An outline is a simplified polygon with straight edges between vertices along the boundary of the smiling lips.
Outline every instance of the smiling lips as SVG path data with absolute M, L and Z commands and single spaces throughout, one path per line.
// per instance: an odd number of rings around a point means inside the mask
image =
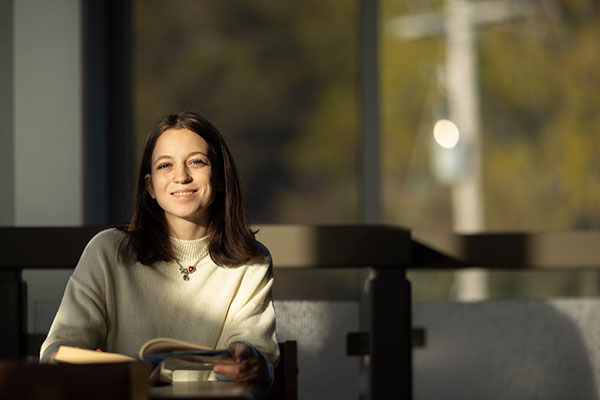
M 176 197 L 181 198 L 185 198 L 189 197 L 195 193 L 197 191 L 195 190 L 181 190 L 170 193 Z

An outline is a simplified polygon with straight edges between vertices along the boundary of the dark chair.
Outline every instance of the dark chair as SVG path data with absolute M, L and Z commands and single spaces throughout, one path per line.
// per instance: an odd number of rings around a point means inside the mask
M 298 382 L 297 377 L 298 373 L 297 358 L 297 341 L 286 341 L 279 343 L 280 355 L 280 360 L 274 372 L 274 382 L 271 389 L 264 398 L 264 400 L 297 400 Z

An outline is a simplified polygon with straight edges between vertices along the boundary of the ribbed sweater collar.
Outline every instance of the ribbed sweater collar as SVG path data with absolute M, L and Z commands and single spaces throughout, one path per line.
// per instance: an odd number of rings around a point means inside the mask
M 196 261 L 202 252 L 208 244 L 208 236 L 202 237 L 204 238 L 193 240 L 183 240 L 171 237 L 170 236 L 171 243 L 174 253 L 175 258 L 180 261 Z

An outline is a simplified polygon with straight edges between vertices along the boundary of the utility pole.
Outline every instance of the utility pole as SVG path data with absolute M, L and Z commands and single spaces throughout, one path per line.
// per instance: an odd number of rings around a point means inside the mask
M 482 231 L 485 227 L 481 165 L 481 151 L 478 84 L 478 69 L 476 63 L 476 56 L 475 37 L 473 19 L 471 13 L 472 9 L 468 0 L 447 0 L 445 17 L 446 27 L 446 87 L 448 102 L 449 119 L 458 126 L 460 133 L 460 140 L 459 145 L 462 149 L 465 157 L 464 166 L 459 179 L 453 186 L 452 191 L 453 219 L 453 229 L 461 233 Z
M 458 128 L 460 132 L 459 148 L 464 159 L 460 175 L 452 187 L 453 230 L 462 233 L 478 232 L 485 229 L 484 205 L 482 181 L 479 99 L 476 48 L 476 30 L 479 26 L 502 22 L 529 14 L 535 10 L 528 1 L 510 0 L 495 0 L 476 2 L 465 0 L 446 0 L 444 11 L 395 18 L 390 23 L 389 28 L 393 35 L 406 40 L 424 38 L 444 35 L 446 44 L 445 87 L 447 95 L 449 118 Z M 472 270 L 458 274 L 456 281 L 456 297 L 461 300 L 479 300 L 487 297 L 487 273 L 482 270 Z

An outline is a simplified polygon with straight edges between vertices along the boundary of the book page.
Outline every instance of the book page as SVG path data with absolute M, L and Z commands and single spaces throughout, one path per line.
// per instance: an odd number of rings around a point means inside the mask
M 204 345 L 171 338 L 154 338 L 144 343 L 140 349 L 138 358 L 143 359 L 145 355 L 189 350 L 210 350 L 209 346 Z
M 162 337 L 149 340 L 142 346 L 139 352 L 139 359 L 148 361 L 153 365 L 157 365 L 168 361 L 169 369 L 211 369 L 214 362 L 219 362 L 230 363 L 234 362 L 231 355 L 227 349 L 213 350 L 208 346 L 176 339 Z

